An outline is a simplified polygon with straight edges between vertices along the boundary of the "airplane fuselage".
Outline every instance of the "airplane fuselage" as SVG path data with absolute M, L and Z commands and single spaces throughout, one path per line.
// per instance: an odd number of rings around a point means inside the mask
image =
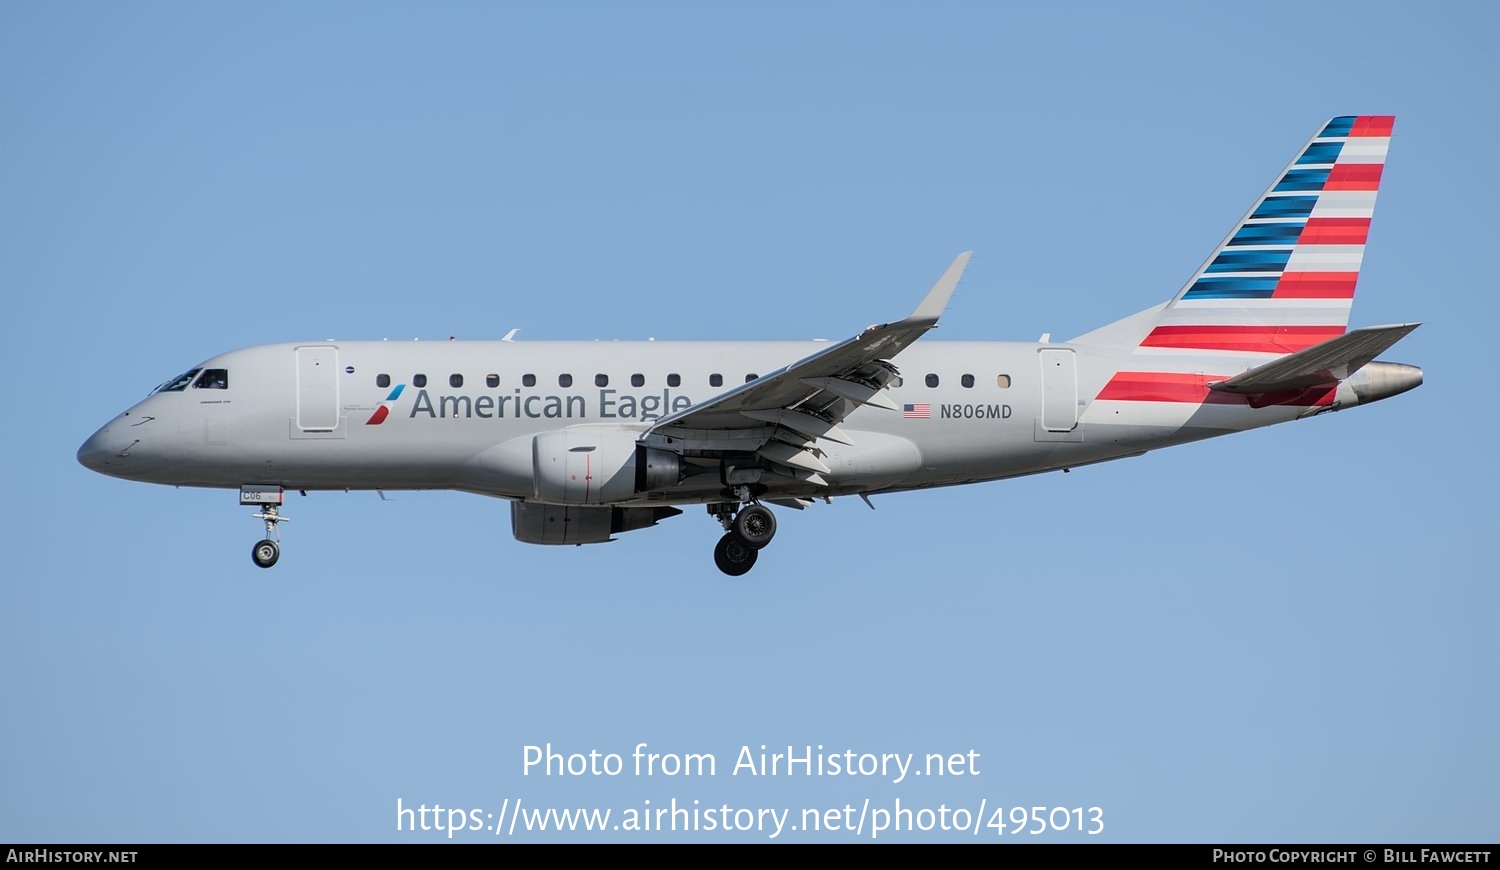
M 821 342 L 414 342 L 331 342 L 258 346 L 219 355 L 196 368 L 226 372 L 227 387 L 158 391 L 103 427 L 81 450 L 99 470 L 118 477 L 174 485 L 233 488 L 250 481 L 308 490 L 460 489 L 511 499 L 535 500 L 533 441 L 538 434 L 574 426 L 612 427 L 639 435 L 658 419 L 816 352 Z M 987 481 L 1082 465 L 1230 432 L 1291 420 L 1333 405 L 1250 405 L 1096 399 L 1129 358 L 1127 354 L 1064 344 L 929 341 L 912 347 L 901 356 L 901 380 L 887 391 L 897 410 L 866 406 L 855 411 L 842 426 L 851 444 L 825 444 L 828 487 L 804 486 L 806 495 L 842 495 Z M 610 503 L 692 503 L 718 500 L 721 486 L 713 479 L 667 493 L 636 493 Z M 1249 362 L 1220 356 L 1190 365 L 1204 383 L 1242 372 Z M 1048 357 L 1065 360 L 1059 371 L 1048 370 Z M 1350 394 L 1337 407 L 1358 403 Z

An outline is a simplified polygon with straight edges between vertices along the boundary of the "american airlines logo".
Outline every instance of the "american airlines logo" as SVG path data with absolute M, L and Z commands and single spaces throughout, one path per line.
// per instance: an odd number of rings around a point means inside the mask
M 384 401 L 379 405 L 368 421 L 366 425 L 378 425 L 385 421 L 389 414 L 389 405 L 397 400 L 404 389 L 405 384 L 403 383 L 395 386 L 394 388 Z

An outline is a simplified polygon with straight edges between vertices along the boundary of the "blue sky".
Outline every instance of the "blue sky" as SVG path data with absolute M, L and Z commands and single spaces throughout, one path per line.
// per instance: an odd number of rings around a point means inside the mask
M 9 301 L 6 566 L 0 596 L 0 842 L 441 841 L 443 833 L 396 831 L 396 803 L 467 808 L 718 806 L 768 808 L 1102 807 L 1106 842 L 1494 841 L 1498 749 L 1493 415 L 1483 381 L 1497 310 L 1488 261 L 1497 195 L 1492 4 L 1080 4 L 1039 8 L 982 3 L 828 4 L 10 4 L 0 14 L 0 283 Z M 977 253 L 939 332 L 925 340 L 1069 337 L 1168 298 L 1318 125 L 1340 113 L 1398 116 L 1352 323 L 1425 322 L 1386 357 L 1425 367 L 1425 386 L 1379 405 L 1054 476 L 821 506 L 782 519 L 774 549 L 744 581 L 725 581 L 708 559 L 717 527 L 695 512 L 602 547 L 542 549 L 513 541 L 504 503 L 455 493 L 317 493 L 289 505 L 282 564 L 263 573 L 247 557 L 260 528 L 231 492 L 176 490 L 96 476 L 73 459 L 84 437 L 161 381 L 220 351 L 257 343 L 334 338 L 635 338 L 837 338 L 906 313 L 959 250 Z M 740 746 L 882 753 L 978 753 L 977 775 L 912 779 L 729 776 Z M 658 752 L 714 754 L 717 777 L 523 776 L 524 746 L 625 755 L 642 741 Z M 623 840 L 763 841 L 765 831 L 606 835 Z M 886 834 L 882 841 L 959 839 L 937 830 Z M 516 834 L 511 841 L 598 840 L 600 835 Z M 777 839 L 847 841 L 851 834 L 796 831 Z

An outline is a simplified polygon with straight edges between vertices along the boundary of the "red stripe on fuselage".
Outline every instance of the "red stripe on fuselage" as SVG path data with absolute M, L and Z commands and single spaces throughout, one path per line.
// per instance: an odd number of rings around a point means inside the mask
M 1345 333 L 1344 326 L 1234 326 L 1214 325 L 1192 326 L 1171 325 L 1157 327 L 1142 341 L 1142 346 L 1193 349 L 1207 349 L 1270 353 L 1291 353 Z
M 1244 397 L 1232 394 L 1213 392 L 1207 386 L 1208 382 L 1227 379 L 1222 375 L 1202 375 L 1190 373 L 1117 372 L 1097 396 L 1097 400 L 1128 401 L 1147 401 L 1185 403 L 1246 404 Z
M 378 425 L 384 421 L 388 416 L 389 410 L 387 406 L 382 403 L 376 410 L 368 421 L 366 425 Z
M 1209 389 L 1208 383 L 1225 380 L 1225 376 L 1187 373 L 1135 372 L 1117 372 L 1099 393 L 1095 400 L 1110 401 L 1140 401 L 1197 404 L 1232 404 L 1262 407 L 1277 404 L 1305 407 L 1320 406 L 1331 404 L 1336 394 L 1336 387 L 1318 387 L 1305 391 L 1291 391 L 1275 394 L 1246 395 L 1218 392 Z

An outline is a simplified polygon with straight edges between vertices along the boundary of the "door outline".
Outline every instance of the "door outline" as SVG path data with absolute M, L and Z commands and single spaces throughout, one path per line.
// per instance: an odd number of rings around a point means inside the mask
M 333 344 L 296 347 L 296 425 L 299 430 L 330 432 L 338 427 L 339 411 L 338 349 Z
M 1069 348 L 1044 347 L 1038 350 L 1042 377 L 1042 400 L 1041 425 L 1044 430 L 1051 432 L 1069 432 L 1076 428 L 1078 421 L 1078 390 L 1075 352 Z

